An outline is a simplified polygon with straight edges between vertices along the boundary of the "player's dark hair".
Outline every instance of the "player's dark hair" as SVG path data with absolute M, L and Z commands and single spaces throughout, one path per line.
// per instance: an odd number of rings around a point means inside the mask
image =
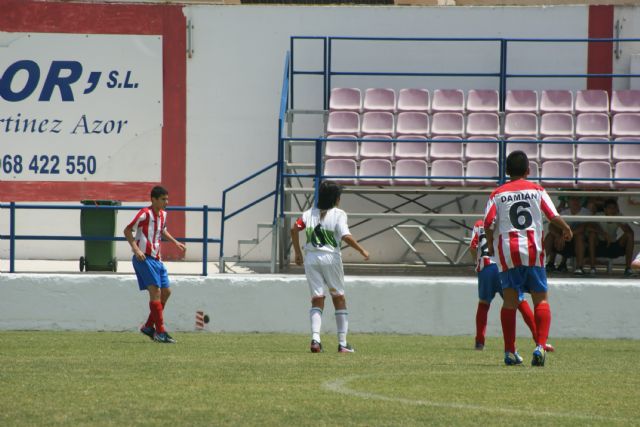
M 317 208 L 323 210 L 327 210 L 332 208 L 336 206 L 337 202 L 341 195 L 342 191 L 342 187 L 333 181 L 323 181 L 320 185 L 318 195 Z
M 523 177 L 526 173 L 529 166 L 529 161 L 527 155 L 522 151 L 518 150 L 510 153 L 507 158 L 506 165 L 506 170 L 507 174 L 511 177 Z
M 161 186 L 156 186 L 152 188 L 150 195 L 151 198 L 155 198 L 156 199 L 162 196 L 167 195 L 168 195 L 168 190 Z
M 613 206 L 617 208 L 618 206 L 616 199 L 611 198 L 606 200 L 605 199 L 604 206 L 605 208 L 612 205 Z

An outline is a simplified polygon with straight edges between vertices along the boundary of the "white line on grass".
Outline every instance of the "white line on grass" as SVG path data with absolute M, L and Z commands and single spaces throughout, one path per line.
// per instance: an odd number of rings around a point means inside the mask
M 434 401 L 410 399 L 398 397 L 391 397 L 380 394 L 355 390 L 349 387 L 347 384 L 357 379 L 381 377 L 374 375 L 356 375 L 340 379 L 331 380 L 323 383 L 322 388 L 329 391 L 345 395 L 369 399 L 391 402 L 396 402 L 409 405 L 422 406 L 428 406 L 442 408 L 479 411 L 500 413 L 518 415 L 570 418 L 598 421 L 631 421 L 627 418 L 618 418 L 567 412 L 535 411 L 531 411 L 509 408 L 503 408 L 469 404 L 465 404 L 450 402 L 438 402 Z

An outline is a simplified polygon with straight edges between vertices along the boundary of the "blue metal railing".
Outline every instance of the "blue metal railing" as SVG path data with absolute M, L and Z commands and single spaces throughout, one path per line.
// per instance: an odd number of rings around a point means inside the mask
M 96 206 L 84 205 L 52 205 L 30 204 L 19 204 L 11 201 L 10 203 L 0 204 L 0 209 L 9 209 L 9 235 L 0 235 L 0 240 L 9 240 L 9 245 L 10 265 L 9 272 L 15 273 L 15 261 L 16 253 L 15 246 L 17 240 L 62 241 L 126 241 L 125 237 L 103 236 L 77 236 L 55 235 L 27 235 L 17 234 L 15 225 L 16 213 L 17 210 L 114 210 L 138 210 L 147 206 L 116 206 L 100 205 Z M 202 243 L 202 275 L 207 277 L 208 273 L 207 269 L 208 247 L 208 243 L 216 243 L 222 245 L 222 239 L 208 238 L 208 217 L 210 213 L 222 213 L 222 208 L 211 208 L 206 205 L 199 207 L 187 207 L 171 206 L 166 208 L 167 211 L 198 212 L 202 212 L 203 216 L 202 238 L 175 238 L 179 241 L 187 243 Z
M 462 140 L 430 139 L 366 139 L 367 142 L 402 143 L 445 143 L 450 142 L 471 144 L 482 143 L 491 143 L 498 144 L 499 162 L 498 176 L 492 176 L 420 175 L 405 176 L 373 175 L 327 175 L 323 173 L 324 167 L 323 144 L 328 141 L 343 142 L 365 141 L 361 138 L 349 139 L 329 137 L 325 138 L 292 138 L 282 138 L 283 143 L 290 141 L 309 142 L 314 142 L 314 172 L 305 174 L 295 173 L 283 173 L 283 178 L 313 178 L 316 184 L 326 178 L 343 180 L 368 179 L 406 180 L 410 179 L 439 180 L 458 180 L 462 181 L 469 180 L 495 181 L 495 184 L 501 184 L 507 181 L 508 177 L 504 168 L 504 160 L 506 156 L 506 146 L 510 143 L 516 143 L 537 144 L 541 143 L 550 144 L 570 144 L 572 145 L 610 144 L 614 142 L 592 141 L 534 140 L 506 140 L 502 137 L 497 140 L 487 139 Z M 640 181 L 640 177 L 634 178 L 627 177 L 619 178 L 597 178 L 572 176 L 572 177 L 532 176 L 527 179 L 535 181 L 572 181 L 578 185 L 582 182 L 632 182 Z M 615 141 L 615 144 L 640 146 L 640 141 Z M 317 200 L 318 185 L 314 185 L 314 200 Z

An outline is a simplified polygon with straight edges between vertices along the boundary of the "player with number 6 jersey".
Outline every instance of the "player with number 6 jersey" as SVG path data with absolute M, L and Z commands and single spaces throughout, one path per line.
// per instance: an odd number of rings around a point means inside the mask
M 516 330 L 516 310 L 521 292 L 530 292 L 534 303 L 534 316 L 537 334 L 536 347 L 533 353 L 532 366 L 545 366 L 546 347 L 551 321 L 551 313 L 547 299 L 547 281 L 544 266 L 543 231 L 543 215 L 553 224 L 560 228 L 566 241 L 572 240 L 571 229 L 558 213 L 545 189 L 537 184 L 526 180 L 529 173 L 529 160 L 523 151 L 513 151 L 507 158 L 506 169 L 511 181 L 494 190 L 488 200 L 483 223 L 487 238 L 490 255 L 495 255 L 500 272 L 500 279 L 503 291 L 503 307 L 501 311 L 501 319 L 505 348 L 505 364 L 510 365 L 522 364 L 522 359 L 517 353 L 515 344 Z

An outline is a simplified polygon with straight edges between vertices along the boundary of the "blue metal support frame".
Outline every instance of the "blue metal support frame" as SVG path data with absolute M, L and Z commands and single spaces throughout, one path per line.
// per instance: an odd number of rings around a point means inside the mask
M 51 205 L 29 204 L 17 204 L 13 201 L 8 204 L 0 204 L 0 208 L 10 208 L 9 235 L 0 235 L 0 240 L 9 239 L 10 264 L 9 273 L 15 273 L 15 243 L 17 240 L 46 241 L 126 241 L 125 237 L 103 236 L 73 236 L 51 235 L 16 235 L 15 226 L 16 209 L 33 210 L 123 210 L 136 211 L 148 206 L 118 206 L 98 205 L 94 206 L 86 205 Z M 216 243 L 222 245 L 222 238 L 217 239 L 208 237 L 208 214 L 217 212 L 222 213 L 222 208 L 209 208 L 206 204 L 202 208 L 194 207 L 168 206 L 166 211 L 203 212 L 203 233 L 202 238 L 176 238 L 179 242 L 194 243 L 199 243 L 203 244 L 202 275 L 207 277 L 207 264 L 208 250 L 207 245 L 210 243 Z

